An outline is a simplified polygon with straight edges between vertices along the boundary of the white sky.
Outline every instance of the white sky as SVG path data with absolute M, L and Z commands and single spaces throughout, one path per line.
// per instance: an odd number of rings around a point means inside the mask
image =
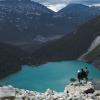
M 51 9 L 55 11 L 57 11 L 61 9 L 67 5 L 71 3 L 80 3 L 88 5 L 94 5 L 92 4 L 99 5 L 100 4 L 100 0 L 32 0 L 38 2 L 45 5 L 46 6 Z
M 47 7 L 52 10 L 56 12 L 60 10 L 61 9 L 67 5 L 65 4 L 55 4 L 53 5 L 48 5 Z

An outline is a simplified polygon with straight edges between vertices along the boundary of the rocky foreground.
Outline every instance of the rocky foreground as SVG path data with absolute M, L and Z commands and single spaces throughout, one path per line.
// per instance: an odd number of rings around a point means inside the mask
M 11 86 L 4 86 L 0 87 L 0 100 L 100 100 L 100 90 L 95 90 L 94 85 L 93 86 L 92 82 L 88 82 L 87 84 L 83 83 L 85 84 L 81 85 L 79 83 L 75 82 L 75 83 L 67 85 L 65 88 L 64 92 L 57 92 L 53 90 L 48 89 L 46 92 L 42 93 L 34 91 L 32 91 L 21 89 L 15 88 Z

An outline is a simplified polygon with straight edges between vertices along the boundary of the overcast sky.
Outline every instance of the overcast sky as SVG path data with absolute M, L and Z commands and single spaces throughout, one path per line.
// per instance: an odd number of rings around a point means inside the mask
M 55 11 L 57 11 L 69 4 L 72 3 L 80 3 L 90 5 L 94 4 L 98 5 L 98 2 L 100 5 L 100 0 L 32 0 L 38 2 L 45 5 L 46 6 L 51 9 Z

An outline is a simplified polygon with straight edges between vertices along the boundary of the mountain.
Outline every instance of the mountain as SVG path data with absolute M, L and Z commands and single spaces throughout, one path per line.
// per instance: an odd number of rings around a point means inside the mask
M 76 59 L 82 55 L 82 54 L 86 52 L 95 38 L 100 35 L 100 27 L 99 29 L 100 23 L 100 16 L 98 16 L 98 17 L 80 26 L 78 30 L 75 32 L 63 37 L 63 38 L 56 40 L 55 40 L 51 42 L 46 43 L 45 45 L 40 48 L 35 52 L 33 54 L 33 58 L 34 62 L 35 60 L 39 62 L 43 62 L 43 63 L 48 61 L 63 60 L 71 60 Z
M 84 16 L 84 13 L 90 11 L 90 7 L 87 6 L 82 4 L 69 4 L 69 5 L 57 12 L 59 13 L 57 14 L 68 15 L 66 14 L 70 15 L 68 14 L 73 15 L 79 15 L 79 17 L 82 13 Z
M 69 12 L 73 12 L 68 14 L 67 16 L 65 8 L 59 12 L 55 13 L 42 5 L 32 1 L 28 0 L 20 0 L 22 1 L 14 0 L 6 0 L 4 1 L 0 1 L 0 42 L 1 40 L 0 47 L 0 78 L 2 78 L 12 73 L 16 72 L 20 70 L 22 64 L 38 64 L 45 63 L 49 61 L 66 60 L 71 60 L 76 59 L 86 52 L 96 37 L 100 35 L 100 16 L 96 17 L 99 12 L 98 8 L 95 8 L 91 7 L 92 11 L 91 15 L 89 12 L 91 11 L 89 7 L 83 5 L 71 5 L 67 6 L 69 10 L 66 11 Z M 23 50 L 26 50 L 27 48 L 28 53 L 30 48 L 32 53 L 31 55 Z M 9 44 L 5 44 L 7 43 L 6 42 L 15 44 L 14 43 L 18 44 L 20 45 L 16 46 Z M 82 16 L 82 13 L 87 11 L 88 12 Z M 99 45 L 95 50 L 99 51 Z M 73 6 L 74 6 L 75 11 L 71 10 Z M 76 28 L 81 24 L 82 24 L 78 29 Z M 76 7 L 75 6 L 79 6 L 80 10 Z M 78 12 L 80 16 L 76 16 L 77 14 Z M 90 19 L 95 17 L 97 18 L 90 20 Z M 84 22 L 83 20 L 83 16 L 85 20 Z M 94 44 L 93 46 L 90 48 L 94 48 Z M 85 21 L 89 21 L 85 23 L 84 24 Z M 75 30 L 74 32 L 69 32 L 72 31 Z M 21 49 L 17 48 L 19 47 L 23 49 Z M 83 12 L 81 9 L 83 9 L 84 8 Z M 93 50 L 94 53 L 94 49 L 90 49 Z M 74 12 L 76 11 L 77 13 Z
M 54 12 L 46 7 L 36 2 L 29 0 L 3 0 L 1 1 L 0 2 L 1 6 L 9 7 L 13 7 L 15 8 L 11 10 L 16 10 L 20 9 L 19 13 L 20 11 L 20 14 L 23 10 L 24 12 L 22 13 L 25 13 L 25 9 L 27 13 L 28 10 L 30 14 L 31 12 L 32 14 L 32 10 L 35 15 L 36 12 L 40 14 L 51 14 L 51 16 Z M 22 7 L 21 8 L 21 6 L 22 6 Z M 26 8 L 25 7 L 26 5 Z M 9 10 L 9 9 L 8 8 L 8 10 Z M 34 13 L 34 11 L 35 11 L 35 12 Z M 38 15 L 39 14 L 37 14 L 37 15 Z
M 52 26 L 49 20 L 51 20 L 51 16 L 55 13 L 54 12 L 42 5 L 38 3 L 28 0 L 7 0 L 3 1 L 0 1 L 0 41 L 5 42 L 28 42 L 33 40 L 31 39 L 35 38 L 33 37 L 39 34 L 43 34 L 44 35 L 49 33 L 46 33 L 48 29 L 48 26 Z M 44 30 L 45 29 L 47 30 Z
M 95 66 L 98 66 L 96 67 L 100 69 L 100 36 L 97 36 L 93 42 L 92 43 L 88 50 L 87 49 L 86 53 L 85 53 L 78 59 L 80 60 L 93 63 Z
M 83 60 L 84 60 L 88 62 L 94 61 L 94 60 L 100 56 L 100 36 L 96 37 L 96 38 L 92 43 L 91 45 L 86 52 L 87 53 L 85 53 L 78 59 Z
M 80 24 L 82 24 L 87 21 L 95 17 L 99 14 L 100 14 L 100 10 L 98 10 L 98 8 L 89 7 L 81 4 L 71 4 L 61 10 L 62 11 L 57 12 L 57 13 L 52 11 L 46 7 L 36 2 L 29 0 L 2 0 L 4 1 L 0 1 L 0 41 L 2 42 L 17 43 L 22 43 L 24 44 L 28 42 L 34 42 L 35 44 L 34 38 L 40 35 L 43 37 L 47 37 L 45 38 L 52 37 L 50 38 L 56 37 L 60 35 L 64 35 L 76 30 Z M 80 11 L 79 9 L 80 7 Z M 74 12 L 73 10 L 74 8 Z
M 57 23 L 59 24 L 60 23 L 64 23 L 62 25 L 65 25 L 65 27 L 63 26 L 63 30 L 66 30 L 64 31 L 65 33 L 68 32 L 76 31 L 76 29 L 82 24 L 94 18 L 99 15 L 100 15 L 100 10 L 98 6 L 98 8 L 92 7 L 87 6 L 82 4 L 70 4 L 68 5 L 64 8 L 57 12 L 54 17 L 55 17 Z
M 57 12 L 58 15 L 66 16 L 74 18 L 73 17 L 79 18 L 79 20 L 86 21 L 84 20 L 89 19 L 90 16 L 90 18 L 95 16 L 97 16 L 95 15 L 100 14 L 99 10 L 100 11 L 99 7 L 97 7 L 97 8 L 93 6 L 90 7 L 82 4 L 70 4 L 68 5 L 64 8 Z M 86 18 L 87 19 L 85 19 L 85 18 Z M 77 20 L 78 20 L 78 19 L 77 18 Z
M 90 52 L 95 49 L 99 44 L 100 46 L 100 36 L 97 36 L 93 42 L 92 43 L 89 49 L 88 48 L 88 52 Z
M 15 46 L 9 44 L 1 43 L 0 44 L 0 78 L 3 78 L 7 76 L 20 70 L 21 70 L 21 64 L 28 64 L 26 60 L 24 60 L 28 57 L 28 53 L 27 53 Z
M 39 48 L 43 46 L 44 44 L 45 46 L 45 43 L 49 41 L 49 42 L 55 40 L 56 40 L 60 38 L 64 36 L 63 35 L 59 35 L 51 37 L 43 37 L 42 35 L 38 35 L 35 37 L 34 38 L 32 42 L 22 43 L 23 44 L 20 43 L 15 45 L 21 48 L 22 49 L 27 52 L 32 53 L 38 49 Z

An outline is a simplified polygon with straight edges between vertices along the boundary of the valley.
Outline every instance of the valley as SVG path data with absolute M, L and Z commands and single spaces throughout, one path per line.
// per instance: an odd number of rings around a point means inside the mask
M 99 30 L 100 22 L 100 7 L 91 6 L 91 7 L 81 4 L 70 4 L 68 5 L 64 8 L 57 12 L 55 12 L 40 4 L 36 2 L 29 0 L 20 0 L 22 1 L 14 0 L 2 0 L 4 1 L 0 1 L 0 71 L 1 75 L 0 78 L 6 77 L 7 76 L 20 70 L 21 70 L 21 65 L 39 65 L 44 64 L 48 62 L 62 61 L 71 60 L 75 60 L 85 53 L 87 51 L 94 40 L 94 39 L 100 35 L 100 28 Z M 86 60 L 91 63 L 95 63 L 96 65 L 100 65 L 99 52 L 99 46 L 94 50 L 90 52 L 93 52 L 88 54 L 95 54 L 93 56 L 89 55 Z

